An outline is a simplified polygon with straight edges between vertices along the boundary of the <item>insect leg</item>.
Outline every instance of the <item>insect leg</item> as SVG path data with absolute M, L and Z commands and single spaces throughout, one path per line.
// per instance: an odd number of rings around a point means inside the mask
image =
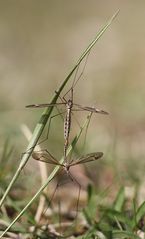
M 30 148 L 26 151 L 22 153 L 21 157 L 25 154 L 29 154 L 33 148 L 33 151 L 36 146 L 41 144 L 48 140 L 50 129 L 51 123 L 53 118 L 57 117 L 58 115 L 62 116 L 63 119 L 63 116 L 62 115 L 66 112 L 64 111 L 62 112 L 60 112 L 50 117 L 48 124 L 48 127 L 46 137 L 35 145 L 34 147 Z
M 38 143 L 39 145 L 43 143 L 48 140 L 50 129 L 51 123 L 54 118 L 60 115 L 60 117 L 61 115 L 63 119 L 63 116 L 62 115 L 66 112 L 64 111 L 62 112 L 60 112 L 50 117 L 48 124 L 47 134 L 46 135 L 45 139 L 44 139 Z M 57 110 L 59 111 L 58 108 Z
M 77 219 L 78 215 L 79 207 L 79 203 L 81 190 L 81 186 L 79 182 L 74 178 L 70 172 L 69 170 L 68 173 L 68 174 L 72 182 L 74 182 L 78 187 L 78 193 L 76 207 L 76 214 L 74 218 L 75 219 Z

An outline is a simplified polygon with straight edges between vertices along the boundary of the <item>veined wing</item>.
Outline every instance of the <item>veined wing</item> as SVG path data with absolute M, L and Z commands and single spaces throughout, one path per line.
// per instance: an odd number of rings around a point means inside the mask
M 33 152 L 32 156 L 33 158 L 33 159 L 43 162 L 55 165 L 57 165 L 64 166 L 58 162 L 50 153 L 46 151 L 47 152 Z
M 48 107 L 61 105 L 65 105 L 65 103 L 61 102 L 63 103 L 54 103 L 50 104 L 52 103 L 48 104 L 50 103 L 35 104 L 27 105 L 26 108 L 43 108 Z
M 82 106 L 78 104 L 73 104 L 73 105 L 78 107 L 78 109 L 73 109 L 77 111 L 81 110 L 88 111 L 94 113 L 99 113 L 108 115 L 109 113 L 107 111 L 101 110 L 97 108 L 88 106 Z
M 103 156 L 103 153 L 101 152 L 97 152 L 95 153 L 91 153 L 81 157 L 71 163 L 70 166 L 74 166 L 78 164 L 81 164 L 97 160 Z

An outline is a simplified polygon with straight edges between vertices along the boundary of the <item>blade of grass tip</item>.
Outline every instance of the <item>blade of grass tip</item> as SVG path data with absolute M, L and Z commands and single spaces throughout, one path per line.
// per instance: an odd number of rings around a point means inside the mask
M 99 39 L 104 33 L 111 24 L 114 19 L 116 18 L 120 11 L 120 9 L 116 11 L 114 15 L 110 18 L 106 25 L 98 32 L 94 39 L 89 45 L 86 49 L 82 54 L 78 61 L 78 64 L 82 63 L 81 62 L 88 53 L 96 43 Z
M 20 164 L 17 170 L 7 188 L 0 202 L 0 209 L 7 195 L 12 187 L 14 183 L 17 179 L 23 168 L 29 159 L 35 146 L 37 143 L 49 118 L 53 109 L 54 105 L 50 107 L 45 109 L 41 117 L 34 130 L 34 132 L 26 150 L 27 153 L 23 154 Z M 57 100 L 61 92 L 67 83 L 74 72 L 85 57 L 93 47 L 95 44 L 107 29 L 110 25 L 119 12 L 119 9 L 111 18 L 103 28 L 97 33 L 95 38 L 94 39 L 88 46 L 84 51 L 79 59 L 77 63 L 70 72 L 58 89 L 55 94 L 50 103 L 50 104 L 54 104 Z
M 61 166 L 57 165 L 47 179 L 45 183 L 41 186 L 33 197 L 24 208 L 12 222 L 5 230 L 0 236 L 0 238 L 4 238 L 3 237 L 15 223 L 25 212 L 37 198 L 48 185 L 49 183 L 55 176 Z M 83 130 L 86 126 L 89 120 L 90 115 L 89 115 L 86 120 L 84 124 L 80 129 L 79 133 L 75 136 L 67 151 L 67 157 L 68 155 L 71 151 L 72 151 L 81 135 L 81 134 Z M 64 160 L 64 158 L 63 156 L 59 162 L 62 164 Z

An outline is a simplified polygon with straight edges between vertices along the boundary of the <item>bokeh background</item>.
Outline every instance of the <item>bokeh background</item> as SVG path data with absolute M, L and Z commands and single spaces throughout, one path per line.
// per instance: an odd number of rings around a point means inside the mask
M 109 116 L 98 115 L 93 117 L 88 131 L 87 140 L 85 147 L 85 152 L 99 151 L 103 151 L 105 155 L 103 161 L 97 163 L 99 168 L 93 173 L 93 177 L 103 189 L 115 184 L 131 186 L 144 184 L 145 154 L 145 79 L 145 49 L 144 45 L 145 39 L 145 2 L 142 0 L 138 1 L 134 0 L 123 1 L 115 0 L 106 1 L 92 0 L 87 1 L 79 0 L 70 1 L 66 0 L 57 1 L 42 0 L 44 1 L 30 0 L 2 0 L 0 3 L 0 146 L 2 155 L 4 145 L 6 140 L 9 139 L 9 143 L 13 148 L 12 162 L 19 164 L 21 153 L 25 151 L 27 145 L 27 141 L 19 128 L 21 124 L 27 124 L 33 132 L 33 130 L 40 117 L 42 110 L 26 109 L 25 105 L 36 103 L 49 103 L 54 92 L 72 68 L 80 55 L 85 48 L 94 37 L 96 33 L 119 8 L 120 13 L 104 35 L 98 42 L 91 52 L 82 78 L 76 87 L 74 97 L 75 102 L 86 105 L 95 105 L 109 112 Z M 58 157 L 63 154 L 63 123 L 61 117 L 52 123 L 50 139 L 48 148 Z M 82 122 L 85 117 L 85 112 L 75 116 Z M 74 133 L 78 132 L 77 131 L 78 124 L 74 123 Z M 87 169 L 90 174 L 91 170 Z

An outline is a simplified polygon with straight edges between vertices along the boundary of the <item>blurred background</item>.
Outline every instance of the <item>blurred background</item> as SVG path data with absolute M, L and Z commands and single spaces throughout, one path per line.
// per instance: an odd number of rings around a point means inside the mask
M 104 151 L 104 159 L 96 164 L 96 172 L 91 172 L 91 165 L 88 165 L 87 172 L 100 187 L 105 188 L 124 184 L 128 186 L 141 185 L 144 183 L 145 153 L 145 109 L 144 105 L 145 99 L 145 69 L 144 65 L 145 57 L 145 29 L 144 25 L 145 19 L 145 2 L 142 0 L 138 1 L 134 0 L 123 1 L 115 0 L 106 1 L 90 0 L 91 1 L 75 0 L 71 1 L 65 0 L 58 1 L 16 0 L 2 0 L 0 3 L 0 151 L 2 156 L 4 146 L 7 139 L 9 139 L 9 144 L 13 149 L 13 155 L 10 163 L 16 162 L 18 166 L 22 152 L 25 152 L 27 141 L 20 129 L 20 124 L 26 124 L 32 131 L 38 121 L 43 110 L 25 109 L 25 105 L 36 103 L 49 103 L 55 91 L 72 68 L 83 51 L 94 37 L 97 31 L 103 27 L 111 16 L 120 8 L 120 13 L 104 35 L 97 43 L 91 52 L 83 75 L 75 89 L 74 96 L 74 102 L 90 106 L 96 106 L 109 112 L 109 116 L 99 115 L 93 115 L 87 136 L 84 152 Z M 62 156 L 63 150 L 63 123 L 61 118 L 56 118 L 52 124 L 48 149 L 58 157 Z M 75 116 L 81 123 L 85 120 L 86 113 L 80 113 Z M 74 125 L 71 136 L 77 132 L 78 126 L 73 120 Z M 78 149 L 80 153 L 82 149 Z

